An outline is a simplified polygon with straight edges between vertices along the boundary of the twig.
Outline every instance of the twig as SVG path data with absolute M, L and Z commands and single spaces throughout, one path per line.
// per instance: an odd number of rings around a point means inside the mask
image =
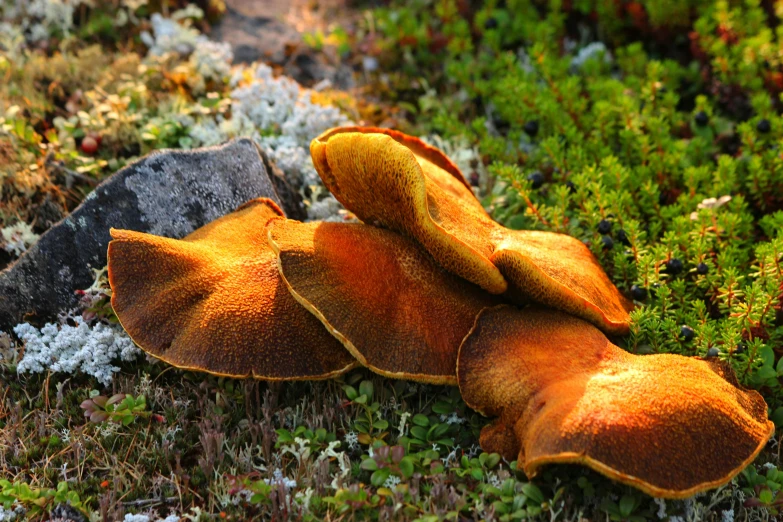
M 176 496 L 171 497 L 162 497 L 151 499 L 142 499 L 122 502 L 123 505 L 126 506 L 138 507 L 161 503 L 166 503 L 175 501 L 180 498 Z
M 100 181 L 65 167 L 63 163 L 47 157 L 45 164 L 48 168 L 59 170 L 65 174 L 66 180 L 66 187 L 71 188 L 74 179 L 76 179 L 92 186 L 97 186 Z

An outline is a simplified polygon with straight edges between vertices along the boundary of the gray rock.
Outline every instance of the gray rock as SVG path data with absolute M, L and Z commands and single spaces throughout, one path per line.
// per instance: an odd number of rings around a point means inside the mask
M 290 13 L 295 19 L 315 21 L 315 16 L 319 20 L 314 27 L 308 25 L 308 31 L 325 28 L 328 21 L 344 27 L 343 21 L 347 22 L 360 12 L 348 9 L 346 0 L 328 0 L 329 6 L 323 5 L 317 10 L 313 9 L 311 2 L 304 0 L 266 0 L 262 2 L 249 2 L 245 0 L 225 0 L 226 11 L 211 29 L 210 36 L 213 40 L 231 43 L 235 63 L 248 63 L 261 61 L 282 66 L 284 75 L 292 78 L 308 88 L 325 80 L 333 87 L 344 90 L 355 88 L 352 68 L 325 54 L 306 45 L 300 32 L 288 19 Z
M 75 290 L 88 288 L 94 280 L 92 269 L 99 269 L 105 266 L 110 227 L 141 231 L 169 237 L 180 238 L 209 222 L 232 211 L 244 202 L 257 197 L 268 197 L 278 202 L 290 217 L 301 218 L 304 212 L 297 194 L 287 184 L 283 175 L 250 139 L 238 139 L 221 146 L 187 151 L 164 150 L 153 153 L 119 171 L 102 183 L 67 217 L 51 228 L 18 260 L 0 273 L 0 330 L 6 330 L 23 320 L 42 321 L 52 319 L 57 313 L 72 308 L 77 302 Z

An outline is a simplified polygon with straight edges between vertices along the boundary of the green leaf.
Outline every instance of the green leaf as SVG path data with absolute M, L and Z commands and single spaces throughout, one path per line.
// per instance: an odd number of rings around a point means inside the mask
M 412 421 L 415 425 L 425 427 L 429 426 L 429 419 L 425 415 L 419 414 L 417 414 L 413 416 Z
M 275 430 L 278 436 L 277 441 L 278 444 L 283 444 L 293 442 L 294 438 L 292 434 L 287 430 L 283 429 Z
M 414 459 L 410 456 L 406 456 L 400 461 L 399 465 L 400 471 L 405 479 L 409 478 L 413 475 L 414 471 Z
M 636 498 L 632 496 L 628 495 L 624 495 L 619 502 L 619 506 L 620 514 L 624 517 L 629 517 L 635 509 L 636 505 Z
M 521 488 L 523 494 L 527 497 L 532 500 L 537 504 L 541 504 L 545 501 L 545 497 L 541 491 L 538 487 L 531 483 L 525 483 Z
M 370 457 L 363 460 L 361 464 L 361 469 L 368 471 L 374 471 L 378 469 L 378 467 L 377 463 L 374 459 Z
M 387 429 L 389 425 L 388 421 L 381 419 L 374 421 L 373 426 L 374 428 L 380 430 L 385 430 Z
M 763 365 L 772 368 L 774 367 L 775 356 L 772 347 L 768 345 L 764 345 L 759 349 L 758 354 L 763 361 Z
M 767 504 L 767 505 L 771 503 L 773 499 L 773 494 L 771 490 L 766 488 L 765 488 L 760 491 L 759 495 L 759 499 L 763 504 Z
M 359 390 L 360 395 L 364 395 L 367 396 L 368 400 L 372 399 L 374 388 L 373 390 L 373 386 L 372 381 L 368 380 L 364 380 L 360 383 Z
M 427 430 L 420 426 L 413 426 L 410 431 L 411 435 L 417 439 L 423 441 L 427 441 Z
M 362 404 L 366 404 L 368 398 L 366 395 L 362 394 L 354 400 L 355 403 Z
M 763 366 L 756 372 L 756 376 L 762 380 L 777 379 L 777 373 L 772 367 L 768 366 Z
M 371 479 L 371 485 L 378 487 L 384 484 L 387 479 L 391 474 L 391 470 L 388 468 L 382 468 L 373 472 Z
M 358 397 L 358 393 L 356 389 L 352 386 L 348 385 L 344 385 L 343 390 L 345 391 L 346 395 L 349 400 L 353 401 Z
M 775 409 L 770 418 L 773 422 L 777 428 L 783 427 L 783 406 L 782 406 Z
M 445 415 L 451 414 L 454 410 L 453 406 L 449 403 L 440 401 L 435 403 L 432 408 L 433 412 L 438 414 Z
M 498 453 L 493 453 L 488 456 L 485 466 L 486 465 L 487 468 L 492 469 L 498 465 L 500 461 L 501 457 Z
M 428 440 L 438 439 L 447 433 L 450 427 L 451 426 L 445 423 L 437 424 L 430 429 L 428 435 Z

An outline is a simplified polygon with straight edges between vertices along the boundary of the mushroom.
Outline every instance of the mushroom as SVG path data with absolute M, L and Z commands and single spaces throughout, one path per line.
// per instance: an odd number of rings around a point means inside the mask
M 509 297 L 519 302 L 531 299 L 586 319 L 608 332 L 618 334 L 628 333 L 630 303 L 611 282 L 594 256 L 582 242 L 568 235 L 538 231 L 513 231 L 493 221 L 473 194 L 459 170 L 443 153 L 413 137 L 383 129 L 356 127 L 345 127 L 329 130 L 311 142 L 311 152 L 315 166 L 325 184 L 338 200 L 364 222 L 389 228 L 414 238 L 445 268 L 495 294 L 507 292 Z
M 290 295 L 278 272 L 275 253 L 268 247 L 265 226 L 269 220 L 284 215 L 270 199 L 258 199 L 246 203 L 235 212 L 218 219 L 180 240 L 165 238 L 138 232 L 112 229 L 108 253 L 108 271 L 112 294 L 112 305 L 122 325 L 131 337 L 144 351 L 176 367 L 238 378 L 250 377 L 267 380 L 326 379 L 345 372 L 359 364 L 322 325 Z
M 483 414 L 499 418 L 481 431 L 480 444 L 485 451 L 501 453 L 533 477 L 543 465 L 554 463 L 584 464 L 611 478 L 658 497 L 683 498 L 728 482 L 756 457 L 774 431 L 774 424 L 767 418 L 767 406 L 759 393 L 741 387 L 729 366 L 713 358 L 704 359 L 668 354 L 639 356 L 631 354 L 610 343 L 600 331 L 583 320 L 553 310 L 530 308 L 521 310 L 505 305 L 482 311 L 460 349 L 457 372 L 460 390 L 466 403 Z
M 293 296 L 317 317 L 361 364 L 382 375 L 436 384 L 456 384 L 456 363 L 459 346 L 482 308 L 499 304 L 500 299 L 483 291 L 478 287 L 443 270 L 418 244 L 396 233 L 363 224 L 329 223 L 301 223 L 296 221 L 277 219 L 269 225 L 269 243 L 277 253 L 280 271 Z

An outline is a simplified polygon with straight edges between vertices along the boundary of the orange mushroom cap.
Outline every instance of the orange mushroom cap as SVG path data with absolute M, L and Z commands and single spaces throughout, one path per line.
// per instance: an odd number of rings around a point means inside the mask
M 683 498 L 728 482 L 756 457 L 774 431 L 774 425 L 767 417 L 767 405 L 757 392 L 740 387 L 731 369 L 722 362 L 669 354 L 637 356 L 612 345 L 599 330 L 579 319 L 554 310 L 501 306 L 482 311 L 460 349 L 457 372 L 460 389 L 466 403 L 486 415 L 497 416 L 496 422 L 482 430 L 480 441 L 484 451 L 501 453 L 509 459 L 515 459 L 528 476 L 534 476 L 542 465 L 553 463 L 584 464 L 619 482 L 628 484 L 656 497 Z
M 441 152 L 415 138 L 396 132 L 373 128 L 348 127 L 329 130 L 311 142 L 311 152 L 315 166 L 325 184 L 338 200 L 363 221 L 392 229 L 414 238 L 445 268 L 495 294 L 506 292 L 511 287 L 509 297 L 519 300 L 529 298 L 587 319 L 608 332 L 622 334 L 628 333 L 630 303 L 611 282 L 594 256 L 581 241 L 566 235 L 547 232 L 510 230 L 492 220 L 475 197 L 454 164 Z
M 137 232 L 112 229 L 108 253 L 108 271 L 112 294 L 112 305 L 122 325 L 131 337 L 144 351 L 176 367 L 238 378 L 251 377 L 268 380 L 324 379 L 338 375 L 359 364 L 322 325 L 290 295 L 278 272 L 275 253 L 268 247 L 265 226 L 269 220 L 283 215 L 281 210 L 270 200 L 263 198 L 246 203 L 235 212 L 218 219 L 180 240 L 165 238 Z
M 459 346 L 482 308 L 499 304 L 499 299 L 442 269 L 414 242 L 396 233 L 362 224 L 330 223 L 304 223 L 288 220 L 276 220 L 269 225 L 270 246 L 278 253 L 280 270 L 294 297 L 323 323 L 363 365 L 382 375 L 438 384 L 456 384 L 456 363 Z

